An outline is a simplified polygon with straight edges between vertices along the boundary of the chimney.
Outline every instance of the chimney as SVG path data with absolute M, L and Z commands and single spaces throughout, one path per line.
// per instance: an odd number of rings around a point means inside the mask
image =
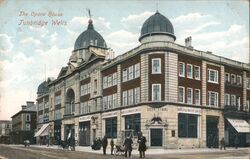
M 26 103 L 28 108 L 29 107 L 34 105 L 34 102 L 32 101 L 28 101 Z
M 22 110 L 24 110 L 28 107 L 25 105 L 20 106 L 22 107 Z
M 192 40 L 192 37 L 190 36 L 186 38 L 185 41 L 185 46 L 189 48 L 193 48 L 191 44 Z

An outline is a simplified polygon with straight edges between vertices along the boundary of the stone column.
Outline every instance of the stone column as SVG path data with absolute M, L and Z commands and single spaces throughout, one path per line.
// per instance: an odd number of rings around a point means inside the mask
M 147 71 L 149 71 L 148 66 L 149 68 L 148 63 L 148 54 L 142 54 L 141 57 L 141 94 L 140 92 L 141 96 L 141 102 L 147 102 L 148 100 L 148 76 L 149 72 Z
M 225 71 L 224 66 L 221 65 L 220 70 L 220 75 L 221 73 L 220 80 L 220 104 L 221 108 L 225 108 L 224 107 L 225 103 L 224 105 L 225 99 L 224 101 L 225 95 Z
M 243 85 L 243 110 L 246 111 L 247 101 L 247 80 L 246 71 L 243 71 L 242 83 Z
M 121 105 L 121 92 L 122 94 L 121 89 L 121 65 L 119 65 L 121 64 L 117 65 L 117 107 L 120 107 Z
M 206 61 L 202 61 L 202 94 L 201 92 L 202 98 L 202 105 L 205 106 L 207 105 L 207 72 L 206 68 L 207 70 Z

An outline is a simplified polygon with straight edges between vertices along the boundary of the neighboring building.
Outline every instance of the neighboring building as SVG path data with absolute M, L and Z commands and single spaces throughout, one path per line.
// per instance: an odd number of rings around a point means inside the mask
M 48 80 L 41 83 L 38 88 L 37 91 L 37 130 L 35 134 L 36 139 L 37 137 L 37 142 L 44 145 L 47 144 L 51 130 L 49 124 L 49 92 L 48 83 L 51 82 L 51 78 L 48 78 Z M 55 133 L 61 133 L 56 131 L 55 131 Z M 62 123 L 58 124 L 61 125 L 61 124 Z M 50 135 L 53 136 L 55 135 Z
M 65 141 L 71 134 L 79 141 L 79 145 L 91 145 L 94 139 L 105 135 L 109 138 L 114 138 L 116 143 L 121 143 L 125 136 L 132 133 L 135 140 L 141 130 L 147 139 L 147 145 L 151 147 L 156 146 L 167 148 L 177 148 L 218 147 L 219 140 L 224 136 L 227 144 L 232 145 L 232 139 L 238 134 L 241 146 L 249 146 L 250 132 L 249 126 L 250 114 L 249 110 L 250 90 L 250 65 L 215 55 L 210 52 L 205 52 L 194 49 L 191 44 L 191 37 L 186 39 L 186 47 L 175 43 L 174 29 L 170 21 L 158 11 L 144 22 L 139 39 L 141 45 L 113 59 L 106 58 L 113 54 L 107 47 L 105 41 L 99 33 L 94 30 L 93 23 L 90 18 L 87 30 L 80 34 L 76 42 L 67 66 L 62 68 L 56 80 L 49 82 L 49 121 L 55 132 L 59 132 L 60 138 Z
M 10 139 L 11 125 L 11 121 L 7 120 L 0 120 L 0 143 L 6 143 L 4 144 L 10 143 Z
M 34 132 L 36 128 L 37 120 L 37 106 L 32 101 L 28 101 L 27 100 L 26 105 L 22 105 L 22 110 L 17 113 L 11 117 L 12 119 L 12 127 L 11 138 L 11 142 L 15 144 L 23 144 L 24 140 L 30 140 L 31 144 L 35 143 Z

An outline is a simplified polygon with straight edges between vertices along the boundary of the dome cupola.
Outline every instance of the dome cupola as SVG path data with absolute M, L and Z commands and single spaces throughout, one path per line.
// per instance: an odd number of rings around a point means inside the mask
M 90 19 L 88 23 L 88 25 L 87 30 L 86 30 L 79 35 L 75 42 L 74 48 L 74 52 L 75 51 L 88 48 L 90 46 L 95 46 L 100 48 L 107 49 L 106 43 L 102 36 L 96 31 L 94 30 L 93 21 Z
M 152 41 L 170 41 L 174 42 L 176 38 L 174 34 L 174 29 L 172 24 L 168 18 L 156 11 L 156 13 L 147 19 L 144 23 L 141 29 L 141 35 L 139 39 L 140 42 L 142 43 Z

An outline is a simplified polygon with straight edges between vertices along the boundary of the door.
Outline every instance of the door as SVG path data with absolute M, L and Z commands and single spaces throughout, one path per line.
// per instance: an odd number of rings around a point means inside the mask
M 209 148 L 213 147 L 214 148 L 218 148 L 219 144 L 218 127 L 219 117 L 215 116 L 207 116 L 206 123 L 206 134 L 207 132 L 206 136 L 207 146 Z
M 164 130 L 160 129 L 150 129 L 150 136 L 151 142 L 150 140 L 151 146 L 162 146 L 162 142 L 163 136 L 162 138 L 163 133 L 161 132 Z

